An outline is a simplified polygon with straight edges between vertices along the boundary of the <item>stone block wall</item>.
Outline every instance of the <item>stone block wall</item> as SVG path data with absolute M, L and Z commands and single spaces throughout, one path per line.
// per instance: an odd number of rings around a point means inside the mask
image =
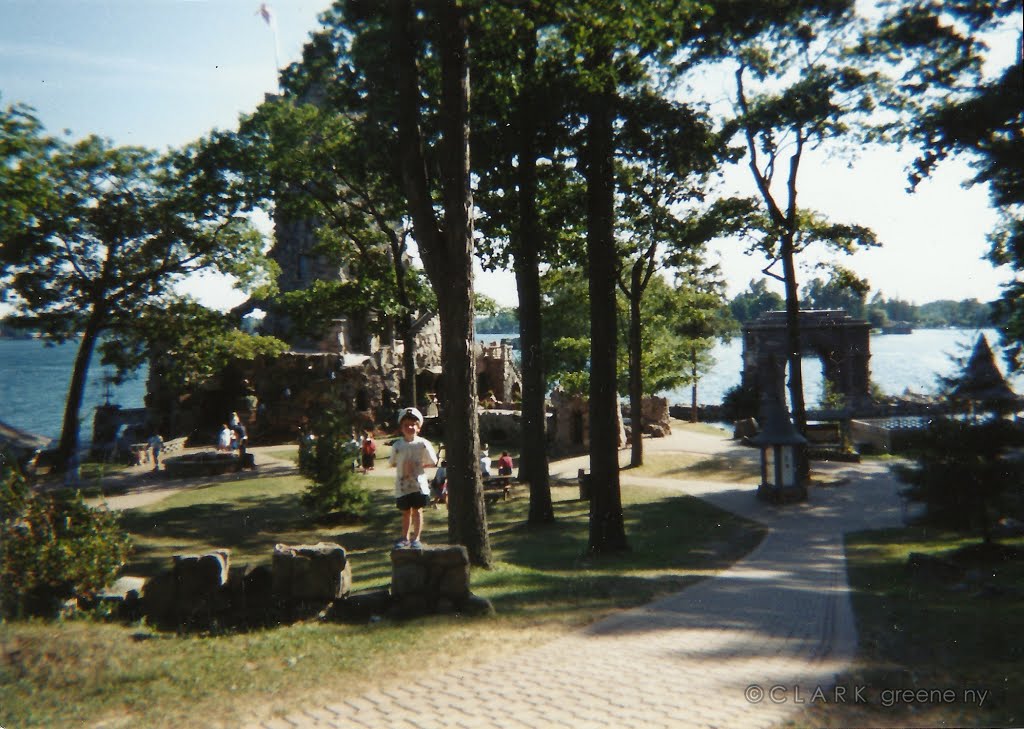
M 314 615 L 326 609 L 335 600 L 344 598 L 351 591 L 351 570 L 345 551 L 339 544 L 319 543 L 315 545 L 276 545 L 270 567 L 230 567 L 230 550 L 223 549 L 200 555 L 174 555 L 172 568 L 146 581 L 142 589 L 140 612 L 159 626 L 207 627 L 213 624 L 246 624 L 276 622 Z
M 280 544 L 275 546 L 272 558 L 272 589 L 275 594 L 285 595 L 294 600 L 328 601 L 344 597 L 351 591 L 351 567 L 347 559 L 345 550 L 337 544 L 319 543 L 315 545 L 291 546 Z
M 152 624 L 165 629 L 208 629 L 218 626 L 249 626 L 272 625 L 310 618 L 365 621 L 382 617 L 405 618 L 441 613 L 480 615 L 494 612 L 490 602 L 471 594 L 469 555 L 463 546 L 439 545 L 418 550 L 398 549 L 392 551 L 392 589 L 352 593 L 352 570 L 345 549 L 336 543 L 320 543 L 312 545 L 275 545 L 271 565 L 231 567 L 229 549 L 218 549 L 205 554 L 173 556 L 171 569 L 145 581 L 140 578 L 123 578 L 102 595 L 102 600 L 121 603 L 117 613 L 125 619 L 147 618 Z

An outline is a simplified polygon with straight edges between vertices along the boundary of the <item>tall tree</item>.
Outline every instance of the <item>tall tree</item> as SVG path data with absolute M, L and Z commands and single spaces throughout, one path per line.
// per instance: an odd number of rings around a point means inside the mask
M 861 318 L 866 317 L 866 300 L 870 287 L 870 283 L 848 268 L 835 264 L 825 266 L 829 273 L 828 279 L 815 278 L 806 284 L 801 305 L 813 309 L 843 309 L 851 316 Z
M 568 139 L 565 123 L 573 95 L 565 93 L 566 65 L 553 42 L 541 43 L 558 21 L 559 5 L 531 0 L 521 3 L 481 4 L 476 14 L 474 68 L 478 80 L 474 93 L 474 170 L 480 181 L 476 201 L 482 213 L 479 226 L 485 266 L 510 266 L 515 274 L 519 304 L 519 326 L 523 377 L 521 478 L 530 484 L 529 523 L 547 523 L 554 519 L 546 452 L 545 361 L 542 340 L 540 265 L 558 256 L 561 240 L 576 232 L 573 181 L 579 175 L 566 163 Z
M 299 328 L 308 333 L 321 333 L 339 316 L 379 317 L 378 334 L 392 321 L 403 343 L 403 402 L 417 403 L 415 334 L 436 311 L 435 299 L 411 264 L 403 197 L 397 180 L 381 157 L 380 147 L 364 136 L 365 118 L 357 109 L 337 108 L 348 101 L 337 93 L 322 98 L 332 79 L 325 69 L 314 67 L 303 73 L 290 76 L 287 97 L 268 100 L 252 115 L 242 119 L 238 132 L 229 140 L 239 147 L 224 165 L 238 167 L 252 195 L 264 205 L 271 205 L 281 220 L 313 220 L 319 241 L 314 250 L 344 273 L 339 281 L 316 281 L 310 288 L 285 293 L 270 306 L 282 306 Z M 317 99 L 317 103 L 298 103 L 293 97 Z
M 862 226 L 835 226 L 798 207 L 799 173 L 806 152 L 843 139 L 862 139 L 867 135 L 857 133 L 873 107 L 878 76 L 853 66 L 846 51 L 856 39 L 857 22 L 851 1 L 812 9 L 774 25 L 752 41 L 739 44 L 736 54 L 735 88 L 737 113 L 735 125 L 746 144 L 748 165 L 765 209 L 767 234 L 761 244 L 771 262 L 764 272 L 784 282 L 788 344 L 789 388 L 794 420 L 799 430 L 806 430 L 806 411 L 803 392 L 796 254 L 812 240 L 834 241 L 847 251 L 857 244 L 875 245 L 874 236 Z M 776 185 L 775 173 L 785 168 L 783 183 Z M 770 271 L 775 262 L 782 264 L 782 275 Z M 802 463 L 801 472 L 806 477 L 808 463 Z
M 449 464 L 449 538 L 467 547 L 472 564 L 489 566 L 491 558 L 479 469 L 479 433 L 474 335 L 473 266 L 473 213 L 470 181 L 469 114 L 470 97 L 466 9 L 459 0 L 443 1 L 417 17 L 410 0 L 391 0 L 391 49 L 397 69 L 397 120 L 402 176 L 416 240 L 426 269 L 437 294 L 440 315 L 446 403 L 446 448 Z M 435 183 L 427 164 L 423 139 L 423 91 L 418 53 L 428 41 L 432 41 L 432 59 L 437 65 L 430 70 L 440 75 L 440 93 L 436 107 L 440 126 L 439 179 Z M 435 191 L 441 205 L 434 206 Z
M 908 174 L 913 188 L 945 160 L 956 155 L 968 160 L 977 172 L 966 184 L 988 184 L 992 205 L 1002 218 L 990 237 L 990 259 L 994 265 L 1006 265 L 1017 274 L 1005 287 L 998 306 L 1003 322 L 1001 336 L 1011 370 L 1024 370 L 1024 230 L 1024 177 L 1020 172 L 1024 149 L 1024 36 L 1021 26 L 1022 0 L 968 0 L 952 3 L 929 0 L 906 0 L 888 6 L 874 34 L 864 48 L 866 58 L 886 62 L 902 73 L 888 101 L 900 114 L 892 129 L 897 138 L 917 143 L 921 151 Z M 1000 66 L 993 48 L 996 31 L 1016 40 L 1009 63 Z
M 702 266 L 707 243 L 716 238 L 737 233 L 746 226 L 749 207 L 745 200 L 721 199 L 706 208 L 682 207 L 686 203 L 703 199 L 708 176 L 718 155 L 728 155 L 728 150 L 716 148 L 716 139 L 702 123 L 682 123 L 683 137 L 669 144 L 681 158 L 666 180 L 658 174 L 623 175 L 627 179 L 622 183 L 621 248 L 625 255 L 619 277 L 619 286 L 629 305 L 629 323 L 627 345 L 629 356 L 629 405 L 631 422 L 638 425 L 642 418 L 642 398 L 648 391 L 644 384 L 644 319 L 641 314 L 644 295 L 655 271 L 661 268 L 675 269 L 689 294 L 691 303 L 701 303 L 697 309 L 678 310 L 680 333 L 704 316 L 703 309 L 710 301 L 696 295 L 699 289 L 710 291 L 716 287 L 711 282 L 718 269 Z M 704 368 L 701 356 L 710 346 L 706 340 L 713 333 L 684 333 L 691 374 L 685 378 L 695 389 L 698 371 Z M 643 461 L 643 444 L 635 424 L 631 446 L 631 467 L 639 467 Z M 678 108 L 673 116 L 685 119 L 688 115 Z M 636 257 L 629 259 L 631 249 Z
M 691 422 L 698 422 L 698 384 L 701 378 L 711 370 L 715 363 L 711 351 L 718 340 L 727 341 L 737 329 L 736 321 L 732 318 L 725 293 L 725 286 L 717 266 L 705 267 L 691 267 L 677 271 L 673 301 L 677 307 L 672 317 L 675 331 L 682 339 L 680 349 L 684 354 L 687 370 L 684 374 L 684 383 L 691 387 Z
M 0 279 L 14 294 L 23 319 L 59 342 L 81 336 L 68 390 L 58 456 L 62 467 L 79 447 L 80 412 L 88 369 L 100 337 L 134 329 L 140 315 L 162 308 L 173 295 L 174 285 L 189 275 L 209 269 L 238 275 L 245 286 L 267 281 L 260 236 L 245 217 L 245 204 L 227 191 L 219 170 L 211 166 L 199 145 L 162 155 L 138 147 L 116 147 L 94 135 L 73 143 L 44 136 L 41 126 L 22 110 L 9 109 L 0 114 L 1 194 L 7 204 L 0 225 L 0 240 L 4 241 Z
M 749 323 L 768 311 L 781 310 L 785 304 L 784 298 L 778 294 L 767 289 L 767 282 L 763 278 L 750 281 L 747 289 L 737 294 L 730 303 L 730 309 L 733 317 L 741 324 Z

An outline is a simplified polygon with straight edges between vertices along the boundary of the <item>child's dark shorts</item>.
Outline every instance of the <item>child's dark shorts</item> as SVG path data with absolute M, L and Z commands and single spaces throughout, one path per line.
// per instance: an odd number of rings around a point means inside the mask
M 396 504 L 399 510 L 404 511 L 409 509 L 422 508 L 428 505 L 430 501 L 430 496 L 419 492 L 415 492 L 410 494 L 406 494 L 396 499 Z

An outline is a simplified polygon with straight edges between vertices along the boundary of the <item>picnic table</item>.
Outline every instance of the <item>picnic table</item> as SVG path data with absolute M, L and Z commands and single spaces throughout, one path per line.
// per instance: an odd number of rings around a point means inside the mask
M 485 498 L 489 497 L 495 499 L 508 500 L 511 495 L 511 490 L 514 480 L 513 475 L 499 475 L 483 479 L 484 492 Z

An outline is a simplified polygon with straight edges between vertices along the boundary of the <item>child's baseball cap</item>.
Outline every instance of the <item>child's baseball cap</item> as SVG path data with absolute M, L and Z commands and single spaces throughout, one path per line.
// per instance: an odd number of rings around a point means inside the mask
M 422 426 L 424 421 L 424 417 L 418 409 L 414 407 L 408 407 L 399 412 L 399 422 L 407 418 L 413 418 Z

